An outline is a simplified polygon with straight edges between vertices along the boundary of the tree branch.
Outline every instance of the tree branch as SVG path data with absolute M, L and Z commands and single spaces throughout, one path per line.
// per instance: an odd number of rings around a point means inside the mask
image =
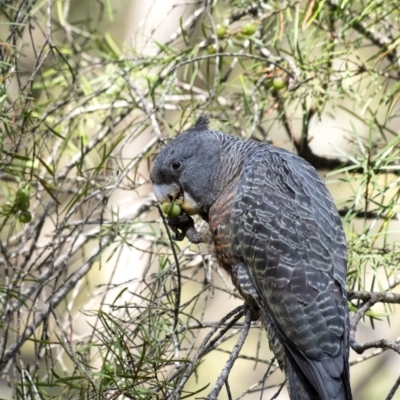
M 375 292 L 361 291 L 347 290 L 347 297 L 349 301 L 356 299 L 361 300 L 365 302 L 368 302 L 371 306 L 378 302 L 385 303 L 396 304 L 400 304 L 400 294 L 393 293 L 387 292 Z
M 391 293 L 371 292 L 359 291 L 361 292 L 352 291 L 348 291 L 348 299 L 360 299 L 365 301 L 350 320 L 350 344 L 353 350 L 360 354 L 362 354 L 365 350 L 373 348 L 391 349 L 400 354 L 400 345 L 393 341 L 383 339 L 367 342 L 363 344 L 359 344 L 355 339 L 355 335 L 359 321 L 363 318 L 366 312 L 377 302 L 400 304 L 400 295 Z
M 245 319 L 240 336 L 232 351 L 231 355 L 228 360 L 226 364 L 218 378 L 216 383 L 213 389 L 207 397 L 206 400 L 216 400 L 221 389 L 228 378 L 230 370 L 231 370 L 235 362 L 244 343 L 249 331 L 251 323 L 252 315 L 252 311 L 250 308 L 246 308 Z

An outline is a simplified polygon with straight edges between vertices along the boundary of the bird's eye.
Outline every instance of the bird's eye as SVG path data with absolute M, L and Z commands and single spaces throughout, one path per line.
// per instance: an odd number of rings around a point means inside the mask
M 173 162 L 172 164 L 172 168 L 173 170 L 177 170 L 181 167 L 181 163 L 179 162 Z

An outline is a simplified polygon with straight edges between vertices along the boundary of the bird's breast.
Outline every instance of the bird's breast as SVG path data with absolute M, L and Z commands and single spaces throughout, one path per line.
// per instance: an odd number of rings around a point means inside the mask
M 232 243 L 232 236 L 230 220 L 233 208 L 233 204 L 237 190 L 237 185 L 233 184 L 229 189 L 225 190 L 212 206 L 209 213 L 209 225 L 215 247 L 215 255 L 220 265 L 232 276 L 232 266 L 237 265 L 241 260 L 234 254 Z

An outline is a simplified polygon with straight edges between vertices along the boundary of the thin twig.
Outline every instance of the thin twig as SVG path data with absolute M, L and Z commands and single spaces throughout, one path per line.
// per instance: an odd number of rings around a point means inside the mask
M 221 389 L 224 384 L 228 379 L 229 373 L 233 366 L 244 343 L 249 331 L 251 323 L 252 313 L 250 308 L 246 308 L 245 319 L 241 333 L 240 337 L 232 350 L 231 356 L 229 358 L 217 380 L 217 381 L 213 389 L 207 397 L 208 400 L 216 400 Z

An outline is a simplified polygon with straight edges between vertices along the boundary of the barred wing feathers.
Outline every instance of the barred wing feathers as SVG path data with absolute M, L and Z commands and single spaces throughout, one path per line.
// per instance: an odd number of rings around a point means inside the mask
M 296 398 L 296 379 L 305 380 L 304 385 L 311 385 L 322 399 L 350 399 L 348 368 L 348 322 L 345 285 L 347 256 L 345 239 L 340 219 L 332 199 L 324 184 L 315 169 L 299 157 L 280 149 L 267 147 L 258 151 L 245 162 L 231 218 L 232 243 L 235 254 L 243 260 L 248 267 L 256 288 L 260 308 L 268 314 L 285 350 L 289 388 L 292 398 Z

